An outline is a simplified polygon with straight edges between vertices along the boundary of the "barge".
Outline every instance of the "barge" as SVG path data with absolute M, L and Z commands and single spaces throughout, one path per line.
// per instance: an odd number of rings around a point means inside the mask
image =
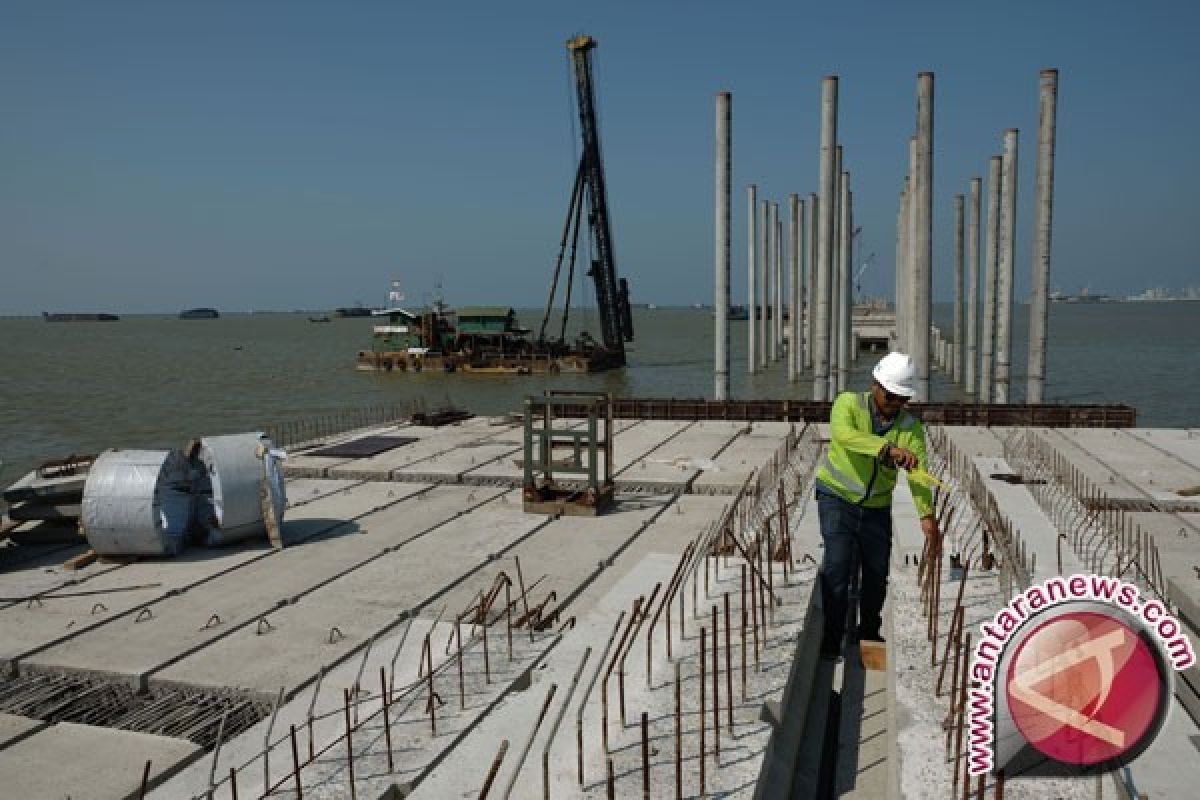
M 355 368 L 370 371 L 420 372 L 424 371 L 487 374 L 542 374 L 595 372 L 624 365 L 623 353 L 612 353 L 585 333 L 572 342 L 532 342 L 529 329 L 520 326 L 514 309 L 505 307 L 466 307 L 454 310 L 439 302 L 429 310 L 417 313 L 398 307 L 375 311 L 374 316 L 382 321 L 372 327 L 371 348 L 358 351 Z
M 119 321 L 119 315 L 109 313 L 71 312 L 42 312 L 43 319 L 48 322 L 83 321 Z

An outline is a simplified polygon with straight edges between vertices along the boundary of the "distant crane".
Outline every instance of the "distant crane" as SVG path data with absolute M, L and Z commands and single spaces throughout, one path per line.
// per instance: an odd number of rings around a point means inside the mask
M 596 46 L 596 41 L 588 35 L 580 35 L 568 40 L 567 46 L 572 62 L 583 145 L 544 317 L 538 337 L 539 344 L 545 344 L 547 327 L 563 261 L 569 246 L 570 255 L 566 294 L 568 307 L 578 241 L 585 202 L 587 206 L 586 223 L 589 230 L 592 258 L 589 274 L 593 279 L 601 327 L 602 342 L 608 366 L 625 366 L 625 343 L 634 339 L 627 281 L 617 277 L 596 114 L 592 74 L 591 52 Z M 565 335 L 568 309 L 564 308 L 559 340 L 560 345 Z
M 861 284 L 861 277 L 868 267 L 872 264 L 876 257 L 876 253 L 871 253 L 864 261 L 859 268 L 854 277 L 855 291 L 857 297 L 861 299 L 862 295 Z

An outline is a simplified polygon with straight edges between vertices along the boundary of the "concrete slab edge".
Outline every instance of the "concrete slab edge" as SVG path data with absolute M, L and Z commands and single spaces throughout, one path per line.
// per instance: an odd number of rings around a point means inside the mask
M 817 599 L 819 581 L 815 580 L 810 583 L 810 594 L 803 627 L 796 643 L 796 649 L 787 683 L 782 698 L 782 725 L 773 730 L 764 751 L 761 769 L 753 796 L 755 800 L 768 800 L 795 796 L 795 781 L 802 737 L 808 721 L 817 681 L 821 629 L 823 625 L 823 614 Z

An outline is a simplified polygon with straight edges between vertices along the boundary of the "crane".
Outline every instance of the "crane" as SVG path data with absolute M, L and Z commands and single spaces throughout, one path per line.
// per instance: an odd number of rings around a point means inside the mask
M 861 289 L 861 278 L 866 269 L 869 267 L 876 257 L 876 253 L 871 253 L 862 263 L 854 277 L 855 293 L 860 299 L 862 294 Z
M 591 53 L 598 44 L 591 36 L 581 34 L 567 41 L 566 45 L 571 58 L 583 146 L 576 174 L 546 309 L 538 339 L 540 345 L 546 344 L 546 330 L 558 283 L 561 267 L 569 246 L 570 254 L 565 306 L 558 342 L 562 343 L 565 333 L 571 286 L 585 203 L 587 208 L 586 218 L 592 258 L 588 275 L 593 279 L 601 327 L 602 346 L 606 352 L 603 360 L 607 366 L 625 366 L 625 343 L 634 340 L 627 281 L 617 277 L 595 105 Z

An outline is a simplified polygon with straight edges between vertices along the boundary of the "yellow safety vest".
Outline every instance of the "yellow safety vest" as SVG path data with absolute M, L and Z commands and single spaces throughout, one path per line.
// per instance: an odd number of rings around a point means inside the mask
M 857 393 L 845 392 L 838 395 L 831 409 L 831 440 L 817 472 L 817 480 L 833 493 L 851 503 L 869 508 L 886 508 L 890 506 L 898 470 L 883 462 L 878 456 L 886 443 L 912 451 L 917 457 L 922 468 L 928 468 L 924 429 L 921 420 L 906 410 L 901 410 L 889 431 L 882 436 L 873 434 L 868 392 Z M 933 512 L 932 494 L 929 488 L 913 481 L 909 484 L 919 517 L 931 516 Z

